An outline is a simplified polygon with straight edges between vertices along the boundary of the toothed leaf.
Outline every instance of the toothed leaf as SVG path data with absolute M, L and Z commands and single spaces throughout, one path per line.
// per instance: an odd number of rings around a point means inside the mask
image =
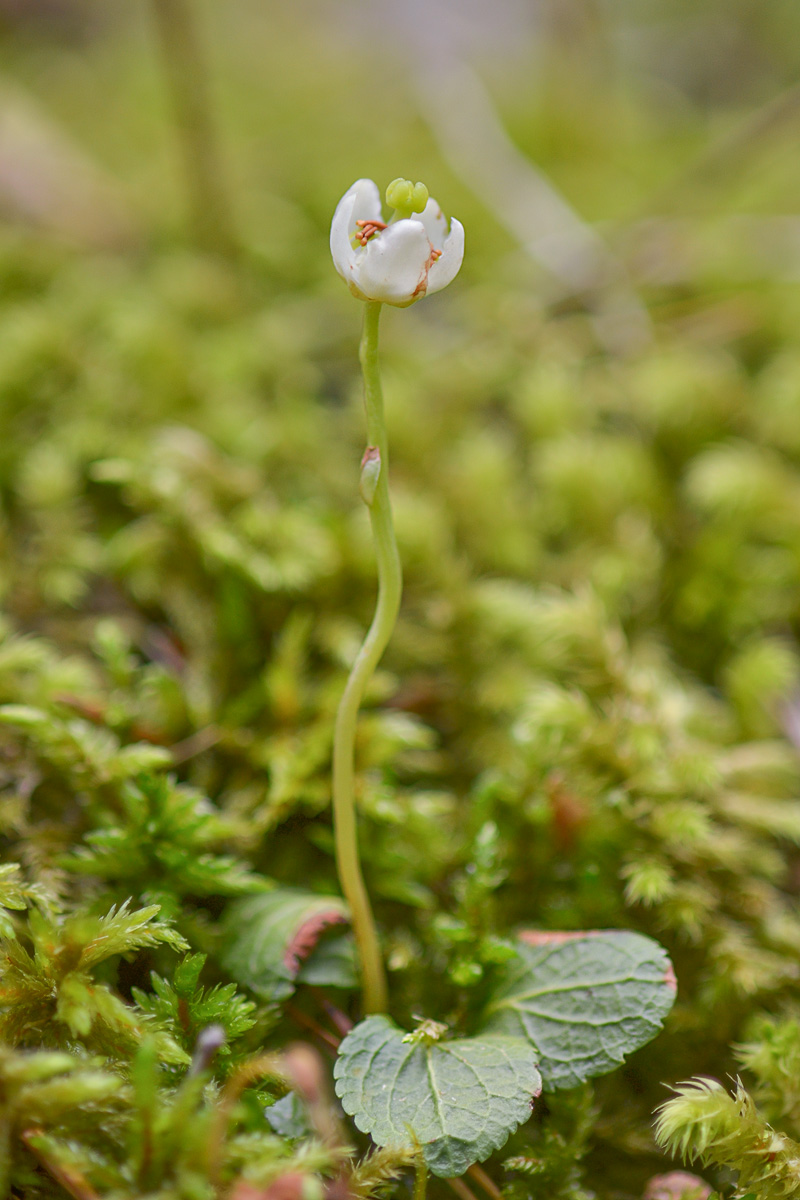
M 570 935 L 540 933 L 522 934 L 518 956 L 505 966 L 486 1009 L 482 1035 L 501 1034 L 527 1038 L 535 1048 L 545 1088 L 568 1088 L 615 1069 L 629 1053 L 650 1041 L 658 1032 L 675 999 L 675 977 L 665 951 L 653 940 L 634 932 L 602 931 Z
M 298 982 L 314 986 L 328 986 L 354 990 L 358 985 L 358 975 L 354 941 L 351 934 L 347 933 L 338 934 L 330 933 L 322 936 L 301 967 L 297 977 Z
M 348 910 L 343 901 L 336 896 L 325 896 L 292 889 L 276 889 L 270 892 L 235 902 L 228 910 L 225 921 L 225 945 L 222 957 L 223 964 L 237 982 L 248 987 L 263 999 L 279 1003 L 292 994 L 296 977 L 325 929 L 348 922 Z
M 411 1035 L 410 1039 L 386 1016 L 371 1016 L 355 1027 L 342 1042 L 334 1070 L 337 1094 L 360 1130 L 370 1134 L 378 1146 L 421 1147 L 430 1172 L 443 1178 L 461 1175 L 472 1163 L 483 1160 L 502 1145 L 519 1124 L 529 1117 L 533 1099 L 542 1089 L 532 1046 L 520 1037 L 494 1036 L 446 1041 Z

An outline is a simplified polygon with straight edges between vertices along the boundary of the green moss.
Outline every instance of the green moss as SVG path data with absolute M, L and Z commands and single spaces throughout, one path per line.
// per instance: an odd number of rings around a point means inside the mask
M 417 93 L 375 117 L 375 94 L 391 67 L 386 53 L 347 30 L 347 55 L 291 16 L 244 4 L 204 7 L 241 253 L 234 261 L 198 253 L 185 234 L 159 78 L 141 14 L 99 25 L 82 47 L 9 24 L 2 46 L 4 70 L 113 173 L 140 230 L 131 245 L 85 248 L 44 229 L 0 228 L 0 934 L 0 1196 L 197 1199 L 281 1185 L 290 1197 L 348 1186 L 360 1198 L 405 1188 L 406 1152 L 365 1155 L 357 1132 L 338 1128 L 325 1064 L 303 1077 L 285 1047 L 302 1037 L 328 1049 L 359 1011 L 346 940 L 323 934 L 289 1003 L 269 1004 L 239 988 L 222 967 L 228 898 L 274 885 L 334 893 L 329 774 L 334 708 L 374 602 L 374 567 L 357 486 L 362 437 L 356 350 L 359 312 L 329 266 L 326 226 L 338 196 L 356 175 L 422 175 L 468 229 L 465 272 L 448 293 L 385 319 L 384 358 L 394 500 L 407 584 L 399 626 L 368 695 L 357 747 L 364 866 L 386 949 L 394 1017 L 408 1029 L 426 1017 L 466 1027 L 521 929 L 633 928 L 664 941 L 677 968 L 679 1001 L 664 1036 L 594 1088 L 545 1101 L 486 1169 L 514 1200 L 640 1198 L 648 1175 L 666 1168 L 650 1133 L 663 1082 L 731 1072 L 738 1057 L 753 1096 L 683 1088 L 663 1139 L 778 1196 L 791 1174 L 789 1139 L 800 1137 L 793 996 L 799 971 L 797 686 L 800 625 L 800 357 L 796 298 L 778 255 L 761 253 L 775 227 L 719 226 L 725 212 L 784 213 L 796 207 L 796 155 L 783 125 L 693 169 L 690 156 L 740 120 L 715 65 L 697 52 L 722 13 L 747 53 L 741 83 L 753 101 L 796 73 L 797 17 L 783 4 L 759 16 L 716 5 L 652 5 L 675 25 L 661 30 L 641 19 L 639 51 L 663 79 L 657 94 L 628 61 L 624 80 L 609 77 L 594 39 L 569 45 L 591 74 L 565 67 L 495 82 L 509 129 L 590 220 L 602 218 L 653 319 L 653 342 L 628 358 L 602 348 L 590 304 L 556 299 L 499 222 L 450 172 L 420 117 Z M 297 1138 L 276 1133 L 264 1110 L 291 1086 L 307 1110 Z M 651 217 L 652 241 L 637 253 L 629 214 Z M 228 1044 L 204 1049 L 203 1030 L 219 1024 Z

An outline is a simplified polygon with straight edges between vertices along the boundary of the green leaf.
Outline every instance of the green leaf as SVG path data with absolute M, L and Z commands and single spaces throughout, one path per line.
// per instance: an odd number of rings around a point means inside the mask
M 334 896 L 325 896 L 292 889 L 276 889 L 271 892 L 246 898 L 231 905 L 225 917 L 222 963 L 237 982 L 248 987 L 259 996 L 270 1001 L 279 1002 L 291 996 L 301 966 L 316 945 L 324 929 L 348 922 L 348 910 L 343 900 Z
M 264 1110 L 264 1116 L 271 1129 L 281 1137 L 292 1140 L 298 1140 L 312 1135 L 313 1131 L 310 1124 L 307 1109 L 295 1092 L 289 1093 Z
M 385 1016 L 370 1016 L 354 1028 L 342 1042 L 334 1071 L 337 1095 L 360 1131 L 369 1133 L 378 1146 L 421 1146 L 429 1169 L 440 1177 L 460 1176 L 473 1162 L 482 1160 L 505 1143 L 512 1132 L 530 1116 L 533 1098 L 541 1092 L 541 1081 L 532 1047 L 523 1038 L 498 1035 L 449 1041 L 436 1040 L 438 1032 L 407 1035 Z
M 314 986 L 330 986 L 351 989 L 358 987 L 358 977 L 355 947 L 352 935 L 348 933 L 336 935 L 324 933 L 301 967 L 297 977 L 298 982 Z
M 604 1074 L 618 1066 L 627 1054 L 650 1041 L 659 1030 L 675 999 L 675 976 L 665 951 L 656 942 L 640 934 L 620 931 L 604 931 L 578 934 L 523 933 L 518 957 L 504 967 L 487 1008 L 483 1034 L 504 1034 L 527 1038 L 537 1050 L 545 1088 L 573 1087 L 592 1076 Z

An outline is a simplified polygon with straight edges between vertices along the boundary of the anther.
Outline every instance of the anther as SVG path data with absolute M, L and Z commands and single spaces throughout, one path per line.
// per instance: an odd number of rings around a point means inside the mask
M 368 219 L 370 220 L 357 220 L 356 223 L 357 228 L 353 235 L 354 239 L 359 242 L 361 246 L 365 246 L 369 240 L 379 232 L 387 228 L 386 224 L 378 220 Z

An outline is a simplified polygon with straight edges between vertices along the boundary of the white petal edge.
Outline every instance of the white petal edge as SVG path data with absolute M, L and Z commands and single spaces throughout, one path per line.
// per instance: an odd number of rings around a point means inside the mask
M 356 257 L 361 251 L 354 249 L 351 240 L 358 220 L 382 220 L 380 195 L 377 185 L 371 179 L 358 179 L 348 190 L 338 203 L 332 220 L 330 236 L 330 248 L 336 270 L 344 279 L 350 282 Z
M 395 223 L 371 239 L 363 251 L 359 251 L 351 277 L 356 286 L 368 299 L 402 306 L 425 294 L 428 266 L 430 259 L 430 244 L 426 230 L 420 221 L 406 218 Z
M 442 250 L 448 229 L 447 221 L 438 203 L 430 197 L 423 212 L 416 217 L 425 227 L 429 240 L 435 249 Z
M 431 265 L 428 275 L 427 293 L 431 294 L 444 288 L 454 279 L 460 268 L 463 260 L 465 238 L 463 225 L 455 218 L 451 218 L 450 231 L 443 244 L 441 256 Z

